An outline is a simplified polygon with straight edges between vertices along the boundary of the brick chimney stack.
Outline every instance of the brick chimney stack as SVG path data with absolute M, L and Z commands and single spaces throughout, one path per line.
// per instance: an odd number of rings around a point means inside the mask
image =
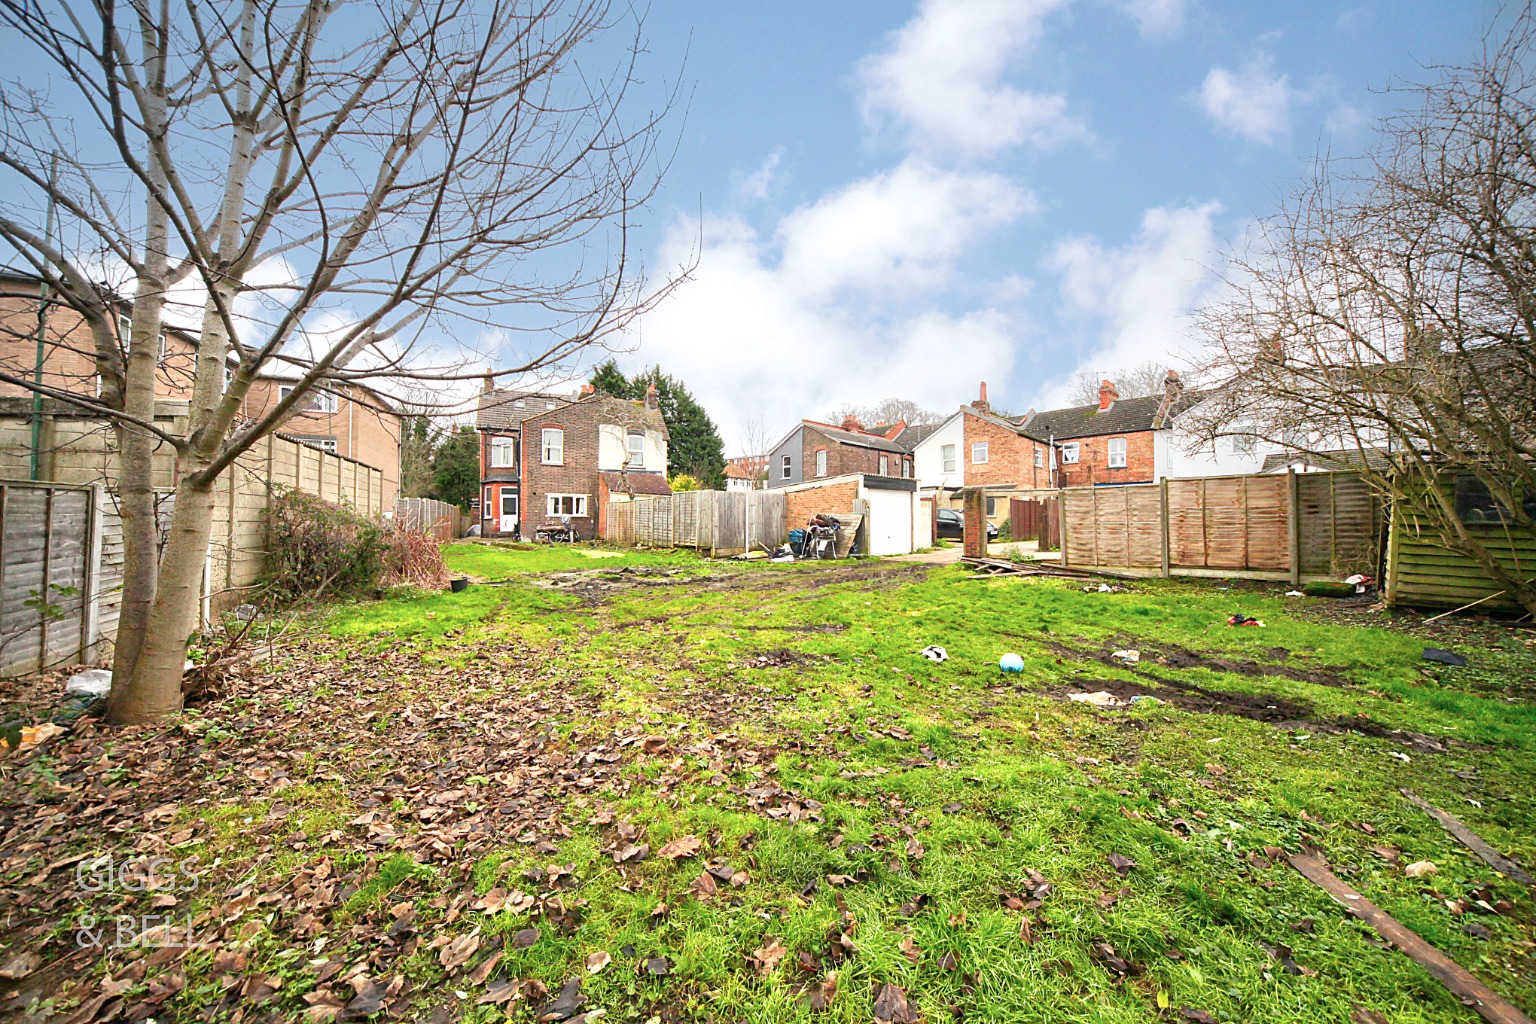
M 487 368 L 483 381 L 482 390 L 482 394 L 490 394 L 494 389 L 494 383 L 493 372 L 491 368 Z
M 644 402 L 646 409 L 651 410 L 655 410 L 659 408 L 659 402 L 658 391 L 655 385 L 651 383 L 646 390 Z
M 861 432 L 865 429 L 862 423 L 855 415 L 849 414 L 844 416 L 840 424 L 841 428 L 845 430 Z
M 991 411 L 987 395 L 987 385 L 984 381 L 980 383 L 978 399 L 972 403 L 972 407 L 980 411 L 985 412 Z
M 583 385 L 580 389 L 578 397 L 581 398 L 585 398 L 595 394 L 596 390 L 595 386 L 589 383 Z
M 1099 390 L 1099 412 L 1107 411 L 1119 397 L 1115 386 L 1110 380 L 1106 379 L 1101 382 Z

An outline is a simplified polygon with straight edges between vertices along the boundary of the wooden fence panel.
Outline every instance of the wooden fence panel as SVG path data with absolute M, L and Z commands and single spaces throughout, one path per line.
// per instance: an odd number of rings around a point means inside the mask
M 99 504 L 91 487 L 0 482 L 0 676 L 25 674 L 85 660 L 96 637 L 91 635 L 96 617 L 86 604 L 99 593 L 88 556 L 100 549 L 91 538 L 98 525 Z
M 1158 570 L 1166 575 L 1219 574 L 1270 579 L 1333 578 L 1374 567 L 1383 525 L 1381 506 L 1357 474 L 1323 473 L 1218 477 L 1168 480 L 1159 485 L 1066 489 L 1061 496 L 1064 556 L 1072 566 Z
M 448 542 L 461 536 L 463 531 L 463 511 L 456 506 L 438 500 L 425 498 L 397 498 L 392 521 L 394 528 L 410 532 L 421 533 L 432 537 L 440 542 Z M 350 494 L 358 495 L 359 491 L 355 484 L 348 483 Z M 354 474 L 358 467 L 355 462 L 352 466 Z
M 761 491 L 746 492 L 697 491 L 611 502 L 605 512 L 604 539 L 612 543 L 656 547 L 685 547 L 722 554 L 733 554 L 755 549 L 759 543 L 773 549 L 784 542 L 786 535 L 787 494 Z

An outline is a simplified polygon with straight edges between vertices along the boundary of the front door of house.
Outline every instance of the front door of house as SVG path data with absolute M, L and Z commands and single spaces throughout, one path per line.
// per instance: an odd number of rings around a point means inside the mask
M 500 492 L 500 515 L 498 532 L 505 535 L 516 531 L 518 524 L 518 493 L 508 488 L 503 488 Z

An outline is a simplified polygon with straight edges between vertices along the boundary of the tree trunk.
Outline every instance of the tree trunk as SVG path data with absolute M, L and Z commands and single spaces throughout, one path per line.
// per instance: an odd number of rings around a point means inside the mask
M 131 680 L 155 599 L 158 558 L 158 532 L 153 485 L 153 460 L 156 438 L 131 423 L 119 422 L 116 430 L 120 461 L 117 487 L 124 542 L 124 565 L 123 586 L 113 666 L 114 689 L 119 688 Z M 127 377 L 125 412 L 152 421 L 154 409 L 153 384 L 154 362 L 148 361 L 148 387 L 134 377 L 144 375 L 131 356 Z
M 159 567 L 159 583 L 131 679 L 126 687 L 113 686 L 109 718 L 119 724 L 153 723 L 179 711 L 182 705 L 182 678 L 188 638 L 198 626 L 202 573 L 212 529 L 214 505 L 213 485 L 194 483 L 195 474 L 186 474 L 177 489 L 170 533 Z

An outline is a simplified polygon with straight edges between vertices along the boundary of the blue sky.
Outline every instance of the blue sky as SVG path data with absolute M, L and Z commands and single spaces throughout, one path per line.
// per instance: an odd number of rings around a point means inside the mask
M 1058 404 L 1072 374 L 1167 358 L 1189 348 L 1188 312 L 1214 294 L 1222 250 L 1293 188 L 1318 153 L 1356 154 L 1370 145 L 1372 119 L 1412 103 L 1411 95 L 1382 91 L 1394 81 L 1426 79 L 1423 66 L 1473 58 L 1493 2 L 1227 3 L 1195 0 L 964 0 L 726 3 L 663 0 L 648 13 L 646 74 L 656 81 L 681 77 L 689 98 L 673 167 L 638 239 L 649 271 L 663 274 L 702 242 L 697 273 L 642 322 L 625 365 L 656 362 L 691 385 L 735 448 L 743 424 L 760 417 L 775 435 L 801 417 L 897 395 L 945 412 L 974 397 L 977 381 L 988 380 L 994 403 L 1016 411 Z

